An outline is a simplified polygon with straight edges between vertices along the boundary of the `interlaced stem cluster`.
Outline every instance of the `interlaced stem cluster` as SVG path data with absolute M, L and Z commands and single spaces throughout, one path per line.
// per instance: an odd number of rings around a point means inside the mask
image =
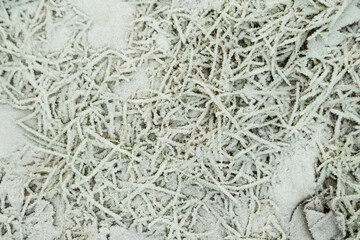
M 33 178 L 24 192 L 25 198 L 21 215 L 5 223 L 0 222 L 2 236 L 25 237 L 30 233 L 17 230 L 15 225 L 46 201 L 55 204 L 53 198 L 60 202 L 65 220 L 51 223 L 61 228 L 59 235 L 73 240 L 86 236 L 85 226 L 108 227 L 114 224 L 148 234 L 161 239 L 205 239 L 218 233 L 221 239 L 261 238 L 278 239 L 287 238 L 287 231 L 275 213 L 276 207 L 266 194 L 280 152 L 300 134 L 311 136 L 313 122 L 324 123 L 333 130 L 333 137 L 327 142 L 317 142 L 321 155 L 319 159 L 319 194 L 332 203 L 328 206 L 346 214 L 348 236 L 353 237 L 359 234 L 359 188 L 360 60 L 360 26 L 357 22 L 336 28 L 338 19 L 352 1 L 279 1 L 266 3 L 259 1 L 224 1 L 219 9 L 208 9 L 196 14 L 169 1 L 151 1 L 135 2 L 138 11 L 128 36 L 128 48 L 121 51 L 109 49 L 94 49 L 87 43 L 85 35 L 92 22 L 79 10 L 64 1 L 39 1 L 34 12 L 22 9 L 17 17 L 11 10 L 27 1 L 0 2 L 0 99 L 20 109 L 30 110 L 29 114 L 18 122 L 32 141 L 35 149 L 45 154 L 41 166 L 33 172 Z M 68 24 L 74 31 L 62 51 L 50 53 L 34 50 L 46 41 L 51 31 L 61 24 Z M 151 88 L 140 90 L 129 99 L 122 98 L 121 83 L 132 80 L 139 68 L 146 69 Z M 263 209 L 270 209 L 271 215 L 262 229 L 254 230 L 252 226 L 253 216 Z M 334 32 L 343 36 L 335 47 L 327 44 L 326 36 Z M 4 212 L 7 205 L 5 196 L 1 200 L 0 212 Z M 317 46 L 322 43 L 325 47 L 320 54 L 316 54 Z M 353 173 L 357 174 L 357 180 L 350 179 Z

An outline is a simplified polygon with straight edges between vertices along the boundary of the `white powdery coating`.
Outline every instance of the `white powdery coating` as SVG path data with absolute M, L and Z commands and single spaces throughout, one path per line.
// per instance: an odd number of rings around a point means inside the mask
M 298 0 L 291 6 L 282 1 L 242 4 L 217 1 L 210 7 L 203 6 L 205 1 L 186 1 L 185 9 L 175 1 L 162 4 L 140 3 L 127 47 L 123 50 L 122 36 L 113 34 L 122 32 L 120 9 L 126 12 L 128 4 L 111 1 L 75 1 L 75 5 L 86 14 L 75 9 L 70 22 L 74 22 L 74 34 L 51 46 L 56 53 L 48 55 L 39 54 L 31 48 L 32 39 L 44 39 L 43 31 L 24 31 L 29 44 L 23 46 L 15 25 L 5 21 L 10 27 L 2 34 L 9 35 L 1 46 L 7 53 L 0 52 L 3 62 L 3 74 L 2 90 L 17 106 L 35 111 L 28 116 L 38 124 L 29 128 L 22 120 L 21 125 L 35 144 L 36 149 L 46 153 L 27 185 L 23 184 L 27 194 L 19 194 L 20 202 L 8 193 L 10 200 L 2 196 L 2 206 L 20 206 L 25 199 L 24 208 L 26 236 L 32 238 L 44 236 L 41 226 L 56 227 L 47 238 L 54 238 L 60 234 L 69 238 L 82 237 L 130 235 L 122 229 L 128 228 L 160 238 L 216 239 L 248 237 L 274 239 L 287 238 L 286 226 L 292 211 L 300 201 L 316 192 L 314 163 L 323 163 L 316 169 L 323 177 L 319 183 L 335 174 L 341 179 L 337 193 L 331 192 L 330 197 L 341 197 L 348 184 L 356 190 L 346 175 L 334 170 L 333 162 L 346 164 L 346 153 L 338 155 L 336 145 L 346 142 L 344 150 L 354 151 L 356 131 L 351 129 L 354 121 L 359 123 L 356 101 L 359 91 L 355 84 L 358 77 L 356 45 L 351 44 L 345 55 L 345 64 L 339 47 L 329 48 L 322 36 L 331 21 L 346 8 L 347 3 L 318 4 Z M 34 18 L 46 26 L 46 43 L 53 43 L 54 32 L 62 32 L 53 25 L 56 19 L 65 24 L 64 12 L 72 12 L 61 8 L 53 2 L 41 2 Z M 318 137 L 314 119 L 334 128 L 334 139 Z M 344 44 L 356 37 L 340 33 L 336 27 L 335 39 L 330 45 Z M 309 142 L 298 141 L 300 134 L 315 139 Z M 348 222 L 348 227 L 356 229 L 354 216 Z M 346 206 L 358 206 L 347 198 Z M 353 168 L 358 161 L 355 155 L 351 159 Z M 35 27 L 25 20 L 22 27 Z M 18 229 L 5 234 L 21 234 Z M 343 209 L 333 200 L 332 207 Z M 5 225 L 18 224 L 18 218 Z M 89 24 L 85 15 L 94 22 Z M 349 73 L 353 79 L 343 77 Z M 266 185 L 271 191 L 263 191 Z
M 294 142 L 288 150 L 284 150 L 281 154 L 278 167 L 276 169 L 273 179 L 272 185 L 273 190 L 271 194 L 278 206 L 282 215 L 288 223 L 292 212 L 297 205 L 297 204 L 315 193 L 316 182 L 315 181 L 315 165 L 318 152 L 315 145 L 307 145 L 307 141 L 301 140 L 300 141 Z
M 175 0 L 171 2 L 173 2 L 173 6 L 176 7 L 188 9 L 192 14 L 197 15 L 201 14 L 204 10 L 214 10 L 219 11 L 223 2 L 222 0 L 210 0 L 212 1 L 204 0 Z
M 120 99 L 125 100 L 129 99 L 129 98 L 134 96 L 135 93 L 139 90 L 144 89 L 148 89 L 150 86 L 150 81 L 145 71 L 150 67 L 145 66 L 141 68 L 140 68 L 134 73 L 131 76 L 131 81 L 127 81 L 117 82 L 114 86 L 114 93 L 118 94 L 120 98 Z
M 156 239 L 150 238 L 146 238 L 148 237 L 141 236 L 141 234 L 136 233 L 120 227 L 118 226 L 113 226 L 115 227 L 110 227 L 109 233 L 110 235 L 110 240 L 116 240 L 120 239 L 127 240 L 154 240 Z
M 12 153 L 20 147 L 24 145 L 27 141 L 26 137 L 23 135 L 23 131 L 20 127 L 16 125 L 16 120 L 26 115 L 22 111 L 13 109 L 11 106 L 0 104 L 0 158 L 8 155 Z
M 71 0 L 74 4 L 77 7 L 87 15 L 93 23 L 87 33 L 87 38 L 90 44 L 97 48 L 109 47 L 120 50 L 126 48 L 127 44 L 125 37 L 132 20 L 135 13 L 135 5 L 128 2 L 113 0 Z

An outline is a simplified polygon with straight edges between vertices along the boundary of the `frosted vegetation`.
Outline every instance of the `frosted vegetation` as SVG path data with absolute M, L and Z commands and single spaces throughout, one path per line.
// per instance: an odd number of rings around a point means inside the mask
M 26 114 L 16 122 L 23 130 L 29 141 L 24 148 L 0 158 L 0 237 L 5 239 L 117 239 L 122 236 L 132 239 L 254 239 L 328 239 L 337 238 L 360 239 L 360 4 L 358 0 L 237 1 L 233 0 L 215 1 L 208 5 L 205 1 L 139 1 L 123 4 L 134 16 L 125 41 L 116 49 L 117 37 L 104 46 L 102 35 L 95 35 L 101 21 L 107 22 L 106 15 L 96 15 L 90 1 L 76 1 L 45 0 L 35 1 L 0 1 L 0 100 Z M 117 32 L 125 31 L 110 20 Z M 333 226 L 331 231 L 324 231 L 323 226 Z

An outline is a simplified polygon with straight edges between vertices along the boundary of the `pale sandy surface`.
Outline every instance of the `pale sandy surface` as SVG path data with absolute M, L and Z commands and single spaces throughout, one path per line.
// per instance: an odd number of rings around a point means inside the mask
M 315 172 L 317 157 L 320 153 L 317 147 L 317 141 L 329 139 L 331 130 L 321 123 L 312 122 L 314 130 L 310 139 L 300 136 L 291 142 L 278 157 L 279 164 L 273 167 L 270 187 L 263 193 L 277 204 L 276 212 L 264 209 L 255 216 L 251 227 L 254 232 L 261 232 L 263 228 L 271 217 L 278 216 L 286 229 L 291 233 L 293 239 L 311 239 L 305 226 L 303 217 L 297 210 L 294 212 L 299 203 L 315 194 L 316 182 Z M 20 127 L 16 126 L 16 121 L 25 115 L 22 111 L 14 109 L 8 105 L 2 104 L 0 108 L 0 158 L 17 159 L 26 159 L 21 162 L 9 162 L 4 160 L 1 164 L 4 180 L 0 184 L 0 195 L 9 194 L 15 206 L 20 207 L 22 198 L 21 191 L 27 177 L 26 173 L 28 166 L 23 163 L 32 162 L 30 154 L 24 154 L 25 158 L 20 156 L 19 150 L 27 152 L 30 141 L 26 137 Z M 131 3 L 112 0 L 103 1 L 99 0 L 72 0 L 73 4 L 91 19 L 93 23 L 87 33 L 87 39 L 94 48 L 110 48 L 119 50 L 127 48 L 125 37 L 135 12 L 135 7 Z M 133 76 L 133 82 L 122 82 L 115 86 L 115 90 L 123 100 L 130 98 L 139 90 L 149 88 L 149 80 L 145 72 L 154 66 L 142 66 Z M 107 236 L 112 240 L 118 239 L 131 240 L 154 240 L 117 226 L 105 227 L 98 226 L 98 231 L 94 230 L 93 239 L 103 239 Z M 71 26 L 59 26 L 44 48 L 49 52 L 61 50 L 66 44 L 67 39 L 71 36 Z M 333 33 L 335 37 L 328 36 L 325 40 L 336 45 L 336 40 L 344 37 L 336 30 L 354 21 L 354 18 L 345 18 L 356 13 L 356 10 L 346 9 L 342 16 L 345 16 L 335 25 Z M 218 1 L 212 1 L 210 5 L 207 1 L 185 1 L 181 3 L 177 1 L 178 6 L 182 4 L 194 10 L 195 15 L 197 10 L 209 7 L 218 8 Z M 31 239 L 46 235 L 40 231 L 42 226 L 45 226 L 49 239 L 57 235 L 60 230 L 45 220 L 43 225 L 39 225 Z M 309 44 L 310 54 L 318 54 L 321 49 L 319 41 L 315 40 Z M 165 37 L 159 34 L 157 44 L 165 49 L 169 49 L 169 43 Z M 51 209 L 45 210 L 39 207 L 39 211 L 55 215 L 56 210 Z M 213 238 L 207 239 L 218 239 L 218 235 L 214 233 Z M 242 210 L 246 213 L 246 209 Z

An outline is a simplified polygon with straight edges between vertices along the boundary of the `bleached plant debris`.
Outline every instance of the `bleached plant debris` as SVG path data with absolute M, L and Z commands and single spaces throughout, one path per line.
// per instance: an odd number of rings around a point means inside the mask
M 319 199 L 315 198 L 306 203 L 304 207 L 304 212 L 308 227 L 312 235 L 315 240 L 322 240 L 339 239 L 344 238 L 345 234 L 345 227 L 344 216 L 339 212 L 332 212 L 332 211 L 325 213 L 324 207 Z
M 282 215 L 282 210 L 295 208 L 300 198 L 316 194 L 329 212 L 318 211 L 321 217 L 308 227 L 314 238 L 323 239 L 339 236 L 355 239 L 359 238 L 359 182 L 356 177 L 359 166 L 360 122 L 360 26 L 358 18 L 352 14 L 359 12 L 359 1 L 336 0 L 252 1 L 222 0 L 206 7 L 202 1 L 190 1 L 192 6 L 201 6 L 196 11 L 178 1 L 134 1 L 129 3 L 135 10 L 125 44 L 121 43 L 119 48 L 111 48 L 118 43 L 116 37 L 107 44 L 91 44 L 91 27 L 102 28 L 90 20 L 100 17 L 94 12 L 88 15 L 73 1 L 47 0 L 35 1 L 0 1 L 0 100 L 30 113 L 17 121 L 30 141 L 35 161 L 24 168 L 29 170 L 22 180 L 18 198 L 15 202 L 9 187 L 2 187 L 0 194 L 0 235 L 9 239 L 78 239 L 115 238 L 118 228 L 156 239 L 284 239 L 289 237 L 289 220 Z M 305 170 L 314 181 L 287 206 L 278 206 L 279 198 L 271 195 L 277 183 L 299 187 L 302 183 L 286 180 L 286 173 L 300 173 L 297 168 Z M 6 167 L 14 160 L 9 156 L 0 162 L 5 186 L 10 180 L 19 178 Z M 311 151 L 307 158 L 285 154 L 299 140 L 312 142 L 301 146 L 295 153 Z M 320 124 L 328 136 L 317 138 Z M 136 84 L 137 78 L 146 79 L 148 86 Z M 53 33 L 61 33 L 64 38 L 58 43 Z M 319 231 L 325 226 L 338 226 L 326 232 Z M 344 229 L 339 220 L 337 216 L 344 216 Z M 308 215 L 304 218 L 308 223 L 315 217 Z M 116 23 L 112 22 L 111 29 L 118 29 Z
M 344 239 L 345 235 L 345 222 L 343 214 L 339 212 L 329 211 L 329 209 L 322 204 L 321 200 L 317 197 L 313 197 L 315 198 L 308 199 L 300 204 L 293 213 L 291 219 L 292 226 L 290 238 L 295 240 L 299 239 L 308 240 L 312 239 L 319 240 Z

